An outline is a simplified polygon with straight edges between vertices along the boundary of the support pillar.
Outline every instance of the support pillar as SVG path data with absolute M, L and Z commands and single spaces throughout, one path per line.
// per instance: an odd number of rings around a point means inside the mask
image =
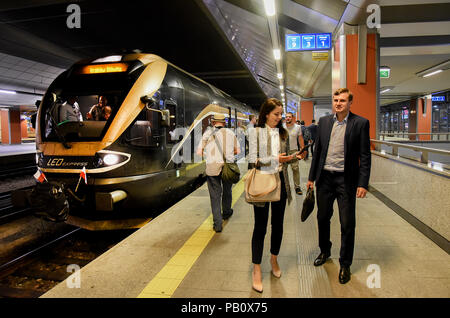
M 419 98 L 418 102 L 417 117 L 417 133 L 432 133 L 432 103 L 431 94 L 422 98 Z M 431 135 L 419 135 L 417 140 L 431 140 Z
M 332 85 L 333 93 L 337 88 L 346 87 L 353 93 L 353 102 L 350 111 L 367 119 L 370 121 L 370 138 L 373 139 L 377 138 L 379 131 L 378 124 L 379 108 L 379 50 L 378 41 L 379 35 L 375 33 L 368 34 L 365 26 L 359 26 L 355 29 L 357 34 L 345 34 L 340 36 L 333 47 L 332 78 Z
M 19 111 L 11 110 L 1 110 L 1 130 L 2 134 L 1 138 L 2 144 L 21 144 L 21 132 L 20 113 Z
M 306 121 L 305 122 L 305 126 L 307 126 L 311 125 L 312 121 L 313 118 L 314 120 L 314 108 L 313 101 L 301 101 L 300 112 L 300 120 Z

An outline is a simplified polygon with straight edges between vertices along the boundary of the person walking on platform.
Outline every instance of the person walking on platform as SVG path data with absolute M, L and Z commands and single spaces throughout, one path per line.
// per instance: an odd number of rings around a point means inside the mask
M 349 112 L 353 99 L 353 94 L 346 88 L 340 88 L 333 93 L 333 115 L 321 117 L 318 124 L 315 151 L 311 164 L 307 186 L 309 190 L 316 182 L 318 211 L 317 213 L 320 253 L 314 262 L 315 267 L 325 263 L 327 259 L 331 255 L 330 222 L 333 212 L 333 202 L 337 199 L 339 210 L 339 216 L 341 227 L 340 270 L 338 278 L 341 284 L 347 283 L 351 276 L 350 267 L 353 259 L 356 219 L 355 214 L 356 198 L 364 198 L 367 192 L 370 174 L 371 160 L 369 129 L 369 120 Z
M 256 119 L 255 115 L 250 114 L 249 117 L 249 124 L 247 125 L 247 129 L 252 128 L 254 128 L 257 121 L 257 117 Z
M 263 291 L 262 281 L 261 264 L 265 237 L 269 214 L 269 208 L 271 205 L 271 246 L 270 248 L 271 256 L 270 260 L 272 268 L 272 275 L 278 279 L 281 275 L 281 271 L 277 259 L 281 245 L 283 233 L 283 226 L 286 201 L 291 202 L 292 198 L 288 180 L 287 165 L 290 161 L 301 159 L 300 156 L 290 155 L 286 155 L 289 148 L 289 140 L 287 130 L 283 128 L 281 120 L 283 111 L 283 106 L 281 102 L 274 98 L 269 98 L 262 105 L 259 114 L 257 128 L 253 129 L 249 132 L 249 162 L 252 168 L 255 167 L 265 173 L 279 174 L 280 180 L 280 201 L 253 203 L 254 207 L 254 228 L 252 238 L 252 261 L 253 265 L 252 282 L 252 288 L 259 293 Z M 257 149 L 259 143 L 259 152 Z
M 305 125 L 305 121 L 303 119 L 300 123 L 301 130 L 302 134 L 302 137 L 304 141 L 305 145 L 307 145 L 309 144 L 311 140 L 309 131 Z M 305 160 L 307 160 L 309 156 L 309 154 L 310 153 L 306 152 Z
M 293 154 L 300 150 L 299 148 L 298 150 L 299 144 L 302 149 L 305 145 L 303 139 L 301 127 L 295 123 L 293 117 L 293 113 L 289 112 L 286 115 L 286 120 L 285 127 L 289 134 L 289 142 L 290 148 L 288 153 Z M 300 185 L 300 179 L 299 164 L 297 160 L 288 165 L 290 165 L 292 169 L 295 188 L 296 194 L 303 195 Z
M 216 232 L 222 232 L 222 221 L 227 219 L 234 213 L 231 207 L 232 201 L 231 182 L 225 181 L 221 178 L 222 168 L 224 164 L 224 158 L 229 162 L 234 162 L 235 156 L 240 153 L 240 147 L 237 139 L 232 130 L 225 128 L 225 116 L 222 114 L 215 114 L 212 119 L 213 128 L 209 129 L 205 132 L 197 149 L 197 155 L 202 156 L 205 152 L 206 160 L 206 168 L 207 182 L 210 198 L 214 225 L 213 228 Z
M 311 156 L 313 156 L 314 147 L 315 141 L 317 134 L 317 123 L 316 125 L 314 118 L 312 121 L 312 124 L 309 126 L 307 128 L 309 132 L 311 145 L 310 148 L 311 152 Z

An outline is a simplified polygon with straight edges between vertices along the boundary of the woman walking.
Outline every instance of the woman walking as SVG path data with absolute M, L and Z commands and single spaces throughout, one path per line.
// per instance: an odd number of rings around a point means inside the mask
M 255 291 L 259 292 L 263 291 L 262 281 L 261 264 L 265 237 L 269 213 L 269 208 L 271 205 L 271 256 L 270 260 L 272 268 L 271 274 L 277 278 L 281 278 L 281 271 L 277 259 L 280 250 L 283 233 L 283 225 L 286 202 L 290 203 L 292 199 L 287 172 L 288 163 L 294 160 L 303 159 L 302 155 L 286 155 L 289 149 L 288 133 L 282 126 L 282 116 L 283 110 L 282 103 L 278 100 L 274 98 L 269 98 L 261 105 L 257 127 L 249 132 L 249 161 L 252 167 L 256 166 L 261 172 L 268 173 L 279 174 L 281 184 L 280 201 L 260 203 L 254 203 L 254 218 L 255 222 L 252 239 L 252 255 L 253 269 L 252 278 L 253 282 L 252 286 Z M 259 144 L 259 152 L 257 148 Z

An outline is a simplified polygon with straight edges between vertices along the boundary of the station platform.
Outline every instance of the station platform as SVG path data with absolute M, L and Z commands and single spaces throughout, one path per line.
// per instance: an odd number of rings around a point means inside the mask
M 369 192 L 366 198 L 357 200 L 357 216 L 354 260 L 351 268 L 352 278 L 345 286 L 338 283 L 340 235 L 337 203 L 331 225 L 331 239 L 333 243 L 331 258 L 321 267 L 313 267 L 313 262 L 319 253 L 316 216 L 317 208 L 304 224 L 300 220 L 300 213 L 304 196 L 293 194 L 293 201 L 286 209 L 284 224 L 284 235 L 278 260 L 283 274 L 279 280 L 270 274 L 270 222 L 267 231 L 262 264 L 264 292 L 260 294 L 252 290 L 251 240 L 253 228 L 253 207 L 245 202 L 242 179 L 233 189 L 233 216 L 224 223 L 223 231 L 219 234 L 213 231 L 209 196 L 206 183 L 201 187 L 101 256 L 81 269 L 78 288 L 69 288 L 67 283 L 74 282 L 70 277 L 42 296 L 42 298 L 248 298 L 360 298 L 428 297 L 450 298 L 450 256 L 439 247 Z M 306 184 L 310 161 L 300 161 L 302 185 Z
M 5 144 L 0 144 L 0 157 L 10 156 L 21 155 L 36 153 L 36 145 L 33 141 L 33 143 L 25 143 L 9 145 Z

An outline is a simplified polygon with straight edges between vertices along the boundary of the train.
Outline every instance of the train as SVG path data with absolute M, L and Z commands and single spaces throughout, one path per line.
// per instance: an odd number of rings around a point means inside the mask
M 76 63 L 57 77 L 48 88 L 38 108 L 36 123 L 36 159 L 38 170 L 36 177 L 42 179 L 32 190 L 13 193 L 13 203 L 31 206 L 37 215 L 52 221 L 62 221 L 92 230 L 118 229 L 139 227 L 166 208 L 201 185 L 205 178 L 205 162 L 194 152 L 201 136 L 210 125 L 210 118 L 217 113 L 223 113 L 227 119 L 227 127 L 236 131 L 245 125 L 250 114 L 256 114 L 255 109 L 236 100 L 221 90 L 187 72 L 154 54 L 132 53 L 84 60 Z M 100 98 L 105 99 L 109 115 L 99 120 L 88 119 L 92 106 L 98 104 Z M 79 117 L 75 120 L 61 118 L 61 110 L 70 106 Z M 76 102 L 68 102 L 72 98 Z

